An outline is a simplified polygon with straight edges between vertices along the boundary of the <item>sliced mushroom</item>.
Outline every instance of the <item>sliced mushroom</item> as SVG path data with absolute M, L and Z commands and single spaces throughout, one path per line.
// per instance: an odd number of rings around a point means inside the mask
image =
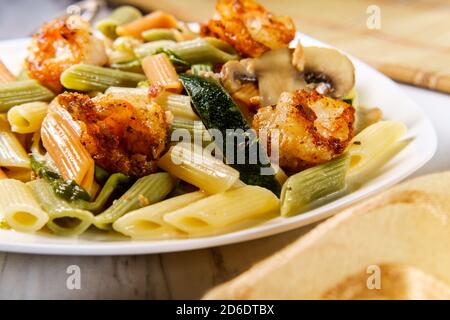
M 254 60 L 254 69 L 258 80 L 259 90 L 261 98 L 261 102 L 262 106 L 276 105 L 282 92 L 290 92 L 306 88 L 306 81 L 301 77 L 301 73 L 297 69 L 292 63 L 292 55 L 291 50 L 287 48 L 272 50 L 265 53 L 260 57 Z
M 299 43 L 293 52 L 291 49 L 285 48 L 268 51 L 258 58 L 227 62 L 222 68 L 221 75 L 222 84 L 230 94 L 248 107 L 252 107 L 253 94 L 261 96 L 258 102 L 263 107 L 276 104 L 282 92 L 290 92 L 301 89 L 312 90 L 328 95 L 334 98 L 342 98 L 351 91 L 355 84 L 354 68 L 352 62 L 344 55 L 333 49 L 317 47 L 304 47 Z
M 319 47 L 304 47 L 303 50 L 305 62 L 304 67 L 304 77 L 307 83 L 312 83 L 319 84 L 318 89 L 334 98 L 342 98 L 350 92 L 354 86 L 355 82 L 355 72 L 353 64 L 348 57 L 342 54 L 335 49 Z
M 249 123 L 252 121 L 254 111 L 259 107 L 259 99 L 257 99 L 259 95 L 258 84 L 258 80 L 253 68 L 254 59 L 245 59 L 240 61 L 230 61 L 224 64 L 221 71 L 220 76 L 222 84 L 229 94 L 230 94 Z
M 220 73 L 222 83 L 225 88 L 230 94 L 234 94 L 235 92 L 239 91 L 244 84 L 254 84 L 256 89 L 257 78 L 253 68 L 253 59 L 244 59 L 240 61 L 233 60 L 228 62 L 224 64 L 221 70 L 221 75 Z

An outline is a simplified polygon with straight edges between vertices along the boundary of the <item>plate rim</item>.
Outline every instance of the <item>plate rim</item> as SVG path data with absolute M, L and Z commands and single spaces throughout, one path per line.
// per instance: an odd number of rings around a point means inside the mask
M 422 154 L 418 161 L 396 176 L 386 178 L 363 189 L 357 190 L 328 204 L 289 219 L 294 219 L 289 223 L 271 225 L 271 220 L 261 225 L 224 234 L 205 237 L 174 240 L 155 240 L 137 241 L 133 240 L 104 242 L 98 240 L 91 243 L 77 243 L 78 239 L 74 238 L 61 238 L 59 243 L 42 242 L 42 240 L 22 242 L 6 241 L 0 237 L 0 251 L 34 254 L 82 256 L 107 256 L 153 254 L 196 250 L 250 241 L 283 233 L 292 230 L 326 219 L 353 204 L 369 197 L 376 193 L 386 189 L 403 180 L 419 169 L 433 157 L 437 149 L 438 144 L 436 131 L 429 117 L 419 105 L 413 101 L 410 97 L 397 83 L 366 63 L 340 49 L 336 48 L 350 57 L 351 60 L 375 73 L 402 95 L 401 99 L 406 100 L 414 108 L 416 113 L 420 114 L 420 118 L 428 129 L 431 138 L 427 154 Z M 6 45 L 15 46 L 24 45 L 30 38 L 20 38 L 0 41 L 0 47 Z M 334 47 L 302 33 L 297 31 L 296 39 L 301 38 L 325 47 Z M 15 231 L 5 231 L 20 234 L 23 234 Z M 66 244 L 66 239 L 73 241 Z M 33 236 L 28 233 L 23 236 Z M 4 231 L 0 230 L 0 235 Z M 162 248 L 157 248 L 159 244 Z

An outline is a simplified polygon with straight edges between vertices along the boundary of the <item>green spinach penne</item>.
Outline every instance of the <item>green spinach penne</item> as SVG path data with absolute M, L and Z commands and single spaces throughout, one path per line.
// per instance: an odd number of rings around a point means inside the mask
M 288 178 L 283 186 L 281 196 L 281 215 L 285 217 L 291 216 L 299 214 L 327 201 L 334 199 L 337 195 L 341 195 L 346 189 L 346 175 L 350 162 L 350 157 L 346 154 L 334 160 L 308 169 L 307 169 Z
M 111 225 L 119 218 L 130 211 L 155 203 L 164 199 L 174 188 L 177 180 L 167 173 L 155 173 L 137 180 L 130 189 L 117 200 L 105 211 L 99 215 L 96 216 L 94 220 L 94 225 L 100 229 L 107 230 L 111 229 Z

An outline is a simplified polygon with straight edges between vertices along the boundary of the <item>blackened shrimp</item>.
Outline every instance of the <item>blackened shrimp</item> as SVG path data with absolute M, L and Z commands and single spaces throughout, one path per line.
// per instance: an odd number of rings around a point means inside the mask
M 60 82 L 60 76 L 66 69 L 75 64 L 82 63 L 97 65 L 102 65 L 106 64 L 108 60 L 104 46 L 102 41 L 93 36 L 89 23 L 78 16 L 74 15 L 53 20 L 43 25 L 39 31 L 35 34 L 29 47 L 29 52 L 25 62 L 30 77 L 39 81 L 39 82 L 57 93 L 61 92 L 63 88 Z
M 231 44 L 245 57 L 257 57 L 271 49 L 277 49 L 287 47 L 295 36 L 295 26 L 291 18 L 282 16 L 275 16 L 254 0 L 218 0 L 216 6 L 216 15 L 202 29 L 203 34 L 215 36 Z
M 301 90 L 292 93 L 283 93 L 277 105 L 260 108 L 253 120 L 253 125 L 256 131 L 261 133 L 264 128 L 267 133 L 269 141 L 275 130 L 278 130 L 279 138 L 279 146 L 280 166 L 290 173 L 295 173 L 312 166 L 326 162 L 339 156 L 346 148 L 354 133 L 355 109 L 345 102 L 321 95 L 315 91 L 309 92 Z
M 67 93 L 57 96 L 59 104 L 66 109 L 79 124 L 81 131 L 81 141 L 96 163 L 110 172 L 120 172 L 133 177 L 141 177 L 157 171 L 157 161 L 165 149 L 168 136 L 169 125 L 167 121 L 165 112 L 162 107 L 155 103 L 150 104 L 142 103 L 138 100 L 132 100 L 120 94 L 108 94 L 92 99 L 85 95 L 76 93 Z

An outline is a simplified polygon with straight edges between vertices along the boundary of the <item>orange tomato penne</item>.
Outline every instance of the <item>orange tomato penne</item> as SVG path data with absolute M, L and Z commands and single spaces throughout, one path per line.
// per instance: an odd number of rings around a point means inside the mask
M 66 110 L 58 106 L 53 106 L 42 123 L 41 136 L 43 145 L 54 162 L 64 179 L 69 180 L 73 180 L 87 191 L 93 190 L 94 176 L 94 161 L 81 142 L 72 120 L 67 117 Z
M 161 53 L 156 55 L 148 56 L 142 61 L 142 66 L 147 77 L 149 81 L 150 85 L 160 86 L 166 90 L 171 92 L 180 93 L 182 90 L 182 84 L 176 71 L 174 67 L 169 59 L 165 53 Z
M 150 29 L 157 28 L 174 28 L 177 26 L 178 22 L 174 16 L 164 12 L 160 11 L 155 11 L 143 17 L 133 21 L 127 24 L 117 27 L 116 32 L 119 36 L 131 36 L 139 38 L 142 38 L 142 32 Z
M 3 83 L 12 82 L 16 80 L 15 76 L 14 76 L 4 64 L 0 59 L 0 83 Z

